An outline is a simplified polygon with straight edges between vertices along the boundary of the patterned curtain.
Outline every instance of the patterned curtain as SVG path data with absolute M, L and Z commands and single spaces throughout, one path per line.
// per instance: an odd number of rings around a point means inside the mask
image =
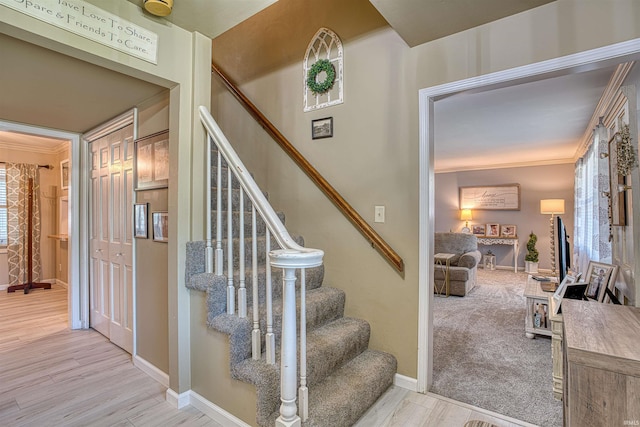
M 608 162 L 607 158 L 601 158 L 600 153 L 608 153 L 607 129 L 603 125 L 599 125 L 594 132 L 593 141 L 584 156 L 577 161 L 575 171 L 575 207 L 574 230 L 574 266 L 578 272 L 586 273 L 589 261 L 611 262 L 612 252 L 609 229 L 608 200 L 605 194 L 609 189 L 609 179 Z
M 41 273 L 40 242 L 40 197 L 39 174 L 37 165 L 6 163 L 7 210 L 8 242 L 7 250 L 9 273 L 9 286 L 25 284 L 28 280 L 28 238 L 30 231 L 32 234 L 32 282 L 39 282 Z M 29 178 L 33 179 L 32 230 L 28 230 L 29 190 Z

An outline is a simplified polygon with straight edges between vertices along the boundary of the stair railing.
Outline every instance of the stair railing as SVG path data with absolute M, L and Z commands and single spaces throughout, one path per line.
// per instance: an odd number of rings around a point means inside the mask
M 265 338 L 267 363 L 275 364 L 275 340 L 273 332 L 271 282 L 270 267 L 283 268 L 283 300 L 281 354 L 281 400 L 280 413 L 275 426 L 286 427 L 300 425 L 300 420 L 305 421 L 308 416 L 308 391 L 306 385 L 306 340 L 305 269 L 322 265 L 323 251 L 300 246 L 292 238 L 215 121 L 206 108 L 201 106 L 199 112 L 201 121 L 207 132 L 206 238 L 206 267 L 208 273 L 224 274 L 222 239 L 222 158 L 227 165 L 227 314 L 236 314 L 234 273 L 232 183 L 235 178 L 239 184 L 239 280 L 237 316 L 247 318 L 247 303 L 245 281 L 244 202 L 245 194 L 251 202 L 253 306 L 252 355 L 253 360 L 261 359 L 261 333 L 259 325 L 256 226 L 256 213 L 266 223 L 266 249 L 269 261 L 266 269 L 267 279 L 266 284 L 267 328 Z M 217 146 L 215 267 L 211 225 L 211 174 L 211 150 L 213 142 Z M 299 268 L 301 277 L 300 374 L 301 381 L 297 397 L 297 331 L 296 322 L 296 272 Z M 270 250 L 270 242 L 272 234 L 280 249 Z M 301 410 L 298 416 L 297 398 Z
M 219 77 L 225 86 L 240 103 L 276 142 L 305 173 L 372 245 L 400 274 L 404 275 L 404 261 L 399 255 L 361 216 L 338 192 L 284 136 L 262 113 L 216 65 L 212 63 L 212 72 Z

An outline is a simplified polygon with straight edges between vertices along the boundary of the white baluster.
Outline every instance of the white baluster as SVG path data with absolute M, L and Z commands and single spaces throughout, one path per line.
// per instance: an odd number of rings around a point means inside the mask
M 300 384 L 298 396 L 300 409 L 299 410 L 302 421 L 306 421 L 308 417 L 308 413 L 309 409 L 308 405 L 307 370 L 307 363 L 306 352 L 307 350 L 306 343 L 306 271 L 303 267 L 301 270 L 300 300 Z
M 216 219 L 217 223 L 216 230 L 216 260 L 215 265 L 216 271 L 216 275 L 223 275 L 223 260 L 222 237 L 222 171 L 222 157 L 220 152 L 218 149 L 217 160 L 217 185 L 216 192 L 217 190 Z
M 275 353 L 275 335 L 273 332 L 273 317 L 272 294 L 271 266 L 268 261 L 268 257 L 267 256 L 266 275 L 266 312 L 267 317 L 266 322 L 266 333 L 265 337 L 266 347 L 266 359 L 268 364 L 276 364 Z M 267 227 L 266 232 L 265 246 L 266 254 L 270 252 L 271 235 L 270 231 Z
M 245 269 L 245 256 L 244 221 L 244 192 L 242 186 L 240 186 L 239 195 L 239 279 L 238 302 L 238 314 L 240 318 L 247 318 L 247 305 Z
M 205 210 L 206 214 L 205 221 L 206 225 L 205 229 L 206 247 L 205 251 L 206 257 L 206 273 L 213 273 L 213 252 L 212 241 L 211 218 L 211 158 L 212 138 L 208 133 L 207 137 L 206 156 L 206 165 L 205 169 L 206 177 L 206 193 Z
M 252 256 L 252 277 L 253 313 L 252 347 L 252 356 L 253 360 L 259 360 L 261 356 L 261 338 L 259 320 L 259 298 L 258 275 L 257 267 L 258 265 L 257 258 L 258 260 L 257 236 L 256 225 L 256 211 L 255 206 L 252 206 Z
M 233 243 L 232 228 L 233 224 L 232 197 L 232 180 L 231 167 L 228 167 L 228 189 L 227 218 L 227 274 L 228 278 L 227 295 L 227 314 L 235 314 L 235 290 L 233 280 Z
M 295 268 L 285 268 L 283 276 L 283 303 L 282 326 L 281 351 L 281 398 L 280 415 L 276 421 L 276 426 L 281 427 L 297 427 L 301 426 L 301 421 L 297 414 L 296 397 L 297 376 L 296 343 L 296 319 L 295 272 Z

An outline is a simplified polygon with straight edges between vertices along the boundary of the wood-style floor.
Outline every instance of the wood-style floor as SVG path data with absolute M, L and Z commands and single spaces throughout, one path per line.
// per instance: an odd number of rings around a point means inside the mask
M 105 337 L 93 330 L 70 331 L 67 327 L 67 293 L 65 288 L 54 284 L 51 290 L 36 289 L 27 295 L 20 291 L 14 293 L 0 292 L 0 426 L 208 426 L 221 426 L 191 406 L 178 411 L 165 401 L 165 388 L 133 365 L 129 354 L 109 342 Z
M 133 365 L 130 355 L 93 330 L 70 331 L 67 327 L 67 290 L 54 284 L 51 290 L 34 289 L 30 294 L 0 292 L 0 426 L 177 426 L 209 426 L 216 427 L 221 426 L 191 406 L 178 411 L 165 401 L 165 388 Z M 355 427 L 409 427 L 413 426 L 462 427 L 468 420 L 484 420 L 501 427 L 527 426 L 527 424 L 431 394 L 418 394 L 394 386 L 361 418 Z

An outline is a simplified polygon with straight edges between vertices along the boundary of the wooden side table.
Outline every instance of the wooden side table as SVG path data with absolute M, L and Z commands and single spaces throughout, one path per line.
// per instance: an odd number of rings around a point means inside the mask
M 456 254 L 442 253 L 438 253 L 434 255 L 435 263 L 435 268 L 440 268 L 442 272 L 443 270 L 444 278 L 442 283 L 439 287 L 434 277 L 434 290 L 436 295 L 448 297 L 450 294 L 450 261 Z
M 562 401 L 563 389 L 563 356 L 562 352 L 563 330 L 563 317 L 562 313 L 554 314 L 556 310 L 556 301 L 552 296 L 549 299 L 550 304 L 549 319 L 551 323 L 552 351 L 552 366 L 553 390 L 554 398 Z
M 524 294 L 526 301 L 525 331 L 526 337 L 531 339 L 535 338 L 535 334 L 550 336 L 552 335 L 549 319 L 550 306 L 549 303 L 549 297 L 553 295 L 553 292 L 547 292 L 543 291 L 538 281 L 529 276 L 525 287 Z M 539 320 L 535 321 L 537 317 Z

